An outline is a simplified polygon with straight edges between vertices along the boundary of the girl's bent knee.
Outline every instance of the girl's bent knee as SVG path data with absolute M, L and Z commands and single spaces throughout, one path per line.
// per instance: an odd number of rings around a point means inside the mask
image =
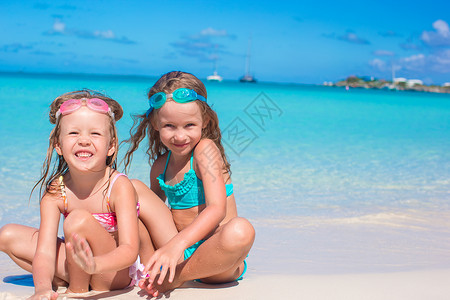
M 249 238 L 253 239 L 255 232 L 254 228 L 250 222 L 246 219 L 241 217 L 237 217 L 232 220 L 233 224 L 234 230 L 239 237 L 244 238 Z
M 12 241 L 20 236 L 17 232 L 17 225 L 15 224 L 7 224 L 0 228 L 0 250 L 2 251 L 6 251 L 8 247 L 8 246 Z
M 12 224 L 7 224 L 0 228 L 0 251 L 6 252 L 4 251 L 6 251 L 11 240 L 15 236 Z
M 69 215 L 65 218 L 63 225 L 64 234 L 66 235 L 72 233 L 81 231 L 89 223 L 88 221 L 93 218 L 91 214 L 88 211 L 79 209 L 74 209 L 76 210 L 71 211 Z
M 224 230 L 225 238 L 228 240 L 233 241 L 233 245 L 237 248 L 249 248 L 253 243 L 255 236 L 255 232 L 254 228 L 248 220 L 240 217 L 237 217 L 229 221 L 229 222 Z

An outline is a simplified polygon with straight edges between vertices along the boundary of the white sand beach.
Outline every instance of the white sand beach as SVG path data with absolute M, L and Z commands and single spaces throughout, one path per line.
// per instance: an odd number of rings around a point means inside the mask
M 368 216 L 361 218 L 332 220 L 312 226 L 306 218 L 301 218 L 278 220 L 251 220 L 256 228 L 257 236 L 254 246 L 248 258 L 249 270 L 243 281 L 220 285 L 209 285 L 193 282 L 189 282 L 177 289 L 159 298 L 177 300 L 218 299 L 360 299 L 449 299 L 450 287 L 448 281 L 450 274 L 448 247 L 448 237 L 442 236 L 438 241 L 433 238 L 433 234 L 444 234 L 436 228 L 432 230 L 420 228 L 420 238 L 412 225 L 419 226 L 418 221 L 405 223 L 406 216 L 393 213 L 388 216 Z M 15 265 L 5 254 L 0 253 L 1 266 L 0 299 L 25 299 L 33 294 L 33 287 L 5 283 L 3 279 L 8 276 L 28 274 Z M 126 290 L 107 292 L 92 292 L 85 294 L 61 294 L 60 298 L 97 299 L 151 299 L 136 286 Z M 427 249 L 436 249 L 437 245 L 432 245 L 432 240 L 442 246 L 440 250 L 427 253 Z M 423 240 L 427 235 L 429 239 L 428 245 Z M 333 222 L 332 226 L 324 225 L 328 222 Z
M 198 283 L 190 283 L 159 298 L 164 299 L 183 300 L 214 299 L 218 300 L 233 299 L 344 299 L 349 300 L 372 299 L 376 300 L 383 299 L 406 299 L 410 300 L 435 299 L 448 299 L 450 292 L 448 281 L 450 277 L 450 270 L 389 273 L 363 274 L 323 275 L 250 275 L 246 280 L 234 285 L 226 285 L 210 286 Z M 79 299 L 149 299 L 138 287 L 132 289 L 103 293 L 90 293 L 78 295 L 61 295 L 61 300 L 65 297 Z M 32 294 L 33 288 L 6 286 L 2 282 L 1 287 L 0 299 L 25 299 Z

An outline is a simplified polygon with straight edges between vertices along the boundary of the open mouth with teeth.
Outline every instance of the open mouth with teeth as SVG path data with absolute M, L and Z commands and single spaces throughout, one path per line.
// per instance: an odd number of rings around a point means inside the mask
M 75 153 L 76 157 L 84 159 L 84 158 L 88 158 L 92 156 L 93 155 L 92 153 L 83 151 L 84 152 L 77 152 L 76 155 Z

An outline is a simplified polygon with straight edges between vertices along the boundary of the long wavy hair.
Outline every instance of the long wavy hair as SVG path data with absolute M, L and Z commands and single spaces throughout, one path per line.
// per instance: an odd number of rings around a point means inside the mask
M 123 141 L 130 144 L 129 148 L 123 159 L 126 171 L 132 160 L 133 154 L 138 148 L 142 140 L 147 136 L 149 145 L 145 153 L 148 155 L 149 164 L 151 164 L 160 156 L 169 150 L 161 141 L 159 133 L 152 125 L 152 121 L 157 117 L 157 109 L 154 109 L 147 117 L 146 113 L 142 114 L 138 114 L 133 116 L 134 123 L 130 131 L 130 139 Z M 148 98 L 159 92 L 163 92 L 169 94 L 179 88 L 187 88 L 193 90 L 207 99 L 207 93 L 204 84 L 196 77 L 189 73 L 178 71 L 173 71 L 163 75 L 150 89 L 148 93 Z M 219 126 L 219 121 L 217 115 L 206 102 L 198 100 L 194 101 L 199 105 L 202 115 L 202 119 L 207 121 L 206 127 L 202 129 L 202 133 L 201 138 L 206 138 L 211 139 L 215 143 L 219 150 L 224 163 L 224 173 L 228 173 L 231 176 L 230 164 L 226 157 L 224 148 L 221 141 L 222 136 Z
M 107 157 L 106 165 L 115 170 L 117 163 L 118 137 L 115 121 L 118 121 L 123 115 L 123 110 L 120 104 L 116 101 L 98 92 L 87 89 L 83 89 L 63 94 L 58 97 L 51 103 L 50 108 L 49 117 L 50 123 L 55 125 L 50 134 L 49 141 L 49 145 L 44 163 L 42 168 L 41 177 L 31 190 L 30 197 L 36 187 L 40 186 L 39 191 L 39 198 L 40 200 L 44 192 L 56 193 L 55 180 L 60 176 L 66 174 L 68 170 L 68 165 L 62 155 L 58 155 L 54 160 L 53 155 L 55 147 L 59 140 L 61 129 L 60 122 L 62 117 L 56 118 L 56 114 L 62 104 L 66 101 L 72 99 L 84 99 L 99 98 L 106 102 L 114 114 L 114 120 L 110 117 L 110 127 L 111 141 L 115 147 L 116 150 L 113 155 Z

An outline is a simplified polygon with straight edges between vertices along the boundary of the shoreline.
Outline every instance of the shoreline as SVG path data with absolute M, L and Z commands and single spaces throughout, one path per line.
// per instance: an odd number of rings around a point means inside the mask
M 337 87 L 344 87 L 348 90 L 350 88 L 378 89 L 384 89 L 396 91 L 402 91 L 425 92 L 431 93 L 450 94 L 450 83 L 446 83 L 442 85 L 426 85 L 420 80 L 409 80 L 405 78 L 394 78 L 391 80 L 370 78 L 366 76 L 361 77 L 355 76 L 350 76 L 343 80 L 339 81 L 335 83 L 330 82 L 326 82 L 322 85 L 326 86 Z

